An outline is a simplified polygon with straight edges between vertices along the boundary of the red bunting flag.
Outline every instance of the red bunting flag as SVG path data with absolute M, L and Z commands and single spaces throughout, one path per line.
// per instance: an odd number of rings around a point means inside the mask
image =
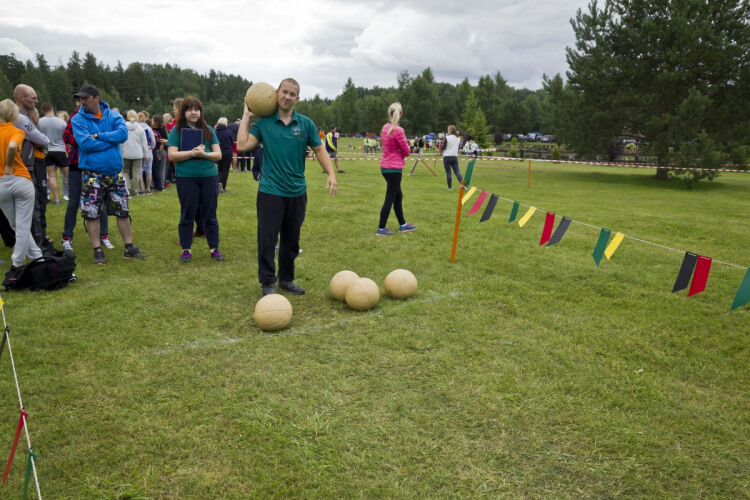
M 698 258 L 688 296 L 691 296 L 703 292 L 705 289 L 712 262 L 710 257 L 699 255 Z
M 478 198 L 470 210 L 467 214 L 467 216 L 475 213 L 478 212 L 487 197 L 489 193 L 486 191 L 482 191 Z
M 548 242 L 550 239 L 555 220 L 555 214 L 547 211 L 544 225 L 542 234 L 539 245 L 541 246 Z
M 22 409 L 20 414 L 18 423 L 10 454 L 8 460 L 6 467 L 4 471 L 2 479 L 2 483 L 5 484 L 10 471 L 11 466 L 13 461 L 20 435 L 24 425 L 25 420 L 28 416 Z

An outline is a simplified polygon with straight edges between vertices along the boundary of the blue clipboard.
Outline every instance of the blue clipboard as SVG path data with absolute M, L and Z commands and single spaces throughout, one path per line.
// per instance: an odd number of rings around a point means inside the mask
M 196 147 L 200 146 L 203 142 L 203 131 L 199 129 L 194 129 L 186 127 L 181 129 L 180 151 L 190 151 Z

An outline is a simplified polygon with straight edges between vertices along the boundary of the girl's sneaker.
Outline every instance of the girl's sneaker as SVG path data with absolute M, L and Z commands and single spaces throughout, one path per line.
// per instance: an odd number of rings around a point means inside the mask
M 224 261 L 224 258 L 218 248 L 212 251 L 210 255 L 211 255 L 212 258 L 219 262 Z
M 183 251 L 180 257 L 180 262 L 185 263 L 190 262 L 191 258 L 191 251 L 189 250 L 183 250 Z
M 407 232 L 416 230 L 417 226 L 407 222 L 399 226 L 399 232 Z
M 396 234 L 386 227 L 387 228 L 378 228 L 376 232 L 376 235 L 383 236 L 388 236 Z

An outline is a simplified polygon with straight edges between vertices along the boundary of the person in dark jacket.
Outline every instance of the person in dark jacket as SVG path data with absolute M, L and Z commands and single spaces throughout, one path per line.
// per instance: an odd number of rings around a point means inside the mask
M 218 163 L 219 185 L 220 194 L 226 192 L 226 188 L 229 174 L 229 170 L 232 163 L 233 152 L 234 136 L 231 130 L 227 126 L 228 121 L 226 117 L 220 117 L 215 128 L 215 132 L 219 142 L 221 154 L 221 158 Z

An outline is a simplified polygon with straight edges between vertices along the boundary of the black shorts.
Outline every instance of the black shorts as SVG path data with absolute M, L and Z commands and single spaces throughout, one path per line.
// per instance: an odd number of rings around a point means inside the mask
M 49 151 L 45 158 L 45 165 L 48 167 L 53 165 L 61 168 L 68 167 L 68 158 L 66 152 L 56 151 Z

